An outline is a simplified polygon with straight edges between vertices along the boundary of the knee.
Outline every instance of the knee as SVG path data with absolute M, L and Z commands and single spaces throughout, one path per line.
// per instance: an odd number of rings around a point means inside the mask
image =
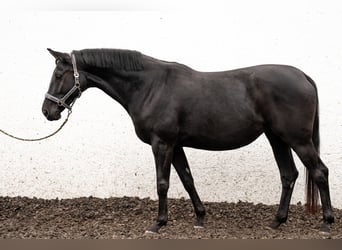
M 293 174 L 289 175 L 282 175 L 281 177 L 282 185 L 284 188 L 288 188 L 292 189 L 293 188 L 296 181 L 298 177 L 298 171 L 296 170 Z
M 163 180 L 164 181 L 159 181 L 157 185 L 157 191 L 158 195 L 166 195 L 168 191 L 169 187 L 169 183 L 168 182 Z

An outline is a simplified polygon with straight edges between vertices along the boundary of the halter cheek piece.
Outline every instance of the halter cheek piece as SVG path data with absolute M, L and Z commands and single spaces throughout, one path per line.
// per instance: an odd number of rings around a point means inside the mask
M 75 103 L 76 99 L 80 97 L 81 95 L 81 91 L 79 78 L 79 74 L 77 68 L 76 59 L 74 54 L 71 54 L 71 59 L 73 68 L 74 76 L 74 81 L 75 83 L 73 87 L 61 98 L 56 97 L 48 93 L 45 94 L 45 98 L 50 100 L 56 103 L 60 106 L 62 106 L 67 109 L 71 112 L 73 104 Z M 70 105 L 69 106 L 66 102 L 68 98 L 76 92 L 77 90 L 78 92 L 78 96 L 74 99 Z

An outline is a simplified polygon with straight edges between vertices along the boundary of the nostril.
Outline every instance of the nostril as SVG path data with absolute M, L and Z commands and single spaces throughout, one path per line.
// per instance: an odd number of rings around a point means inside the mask
M 43 109 L 42 111 L 45 117 L 46 115 L 46 118 L 49 114 L 48 110 L 47 109 Z

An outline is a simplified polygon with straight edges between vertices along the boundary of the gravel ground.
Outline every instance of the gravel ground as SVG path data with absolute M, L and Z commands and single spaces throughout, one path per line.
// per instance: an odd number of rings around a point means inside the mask
M 335 221 L 333 225 L 331 235 L 323 237 L 318 232 L 322 220 L 320 214 L 316 216 L 306 215 L 302 204 L 291 205 L 288 222 L 275 231 L 267 228 L 277 209 L 276 205 L 267 205 L 242 202 L 234 203 L 216 202 L 204 202 L 207 212 L 205 228 L 201 229 L 193 229 L 194 217 L 191 201 L 184 199 L 169 199 L 169 222 L 167 226 L 161 229 L 159 234 L 144 234 L 146 228 L 152 224 L 157 214 L 157 201 L 132 197 L 101 199 L 92 197 L 72 199 L 53 200 L 19 197 L 0 197 L 0 238 L 23 239 L 31 238 L 38 239 L 200 239 L 264 239 L 275 238 L 298 239 L 320 239 L 325 238 L 342 239 L 342 210 L 335 209 Z

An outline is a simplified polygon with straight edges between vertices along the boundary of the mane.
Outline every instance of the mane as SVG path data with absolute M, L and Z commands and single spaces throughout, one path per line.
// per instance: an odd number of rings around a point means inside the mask
M 91 66 L 99 68 L 112 68 L 127 71 L 138 71 L 143 70 L 142 55 L 140 52 L 136 51 L 115 49 L 86 49 L 78 51 L 73 51 L 73 53 L 77 59 L 77 63 L 86 66 Z

